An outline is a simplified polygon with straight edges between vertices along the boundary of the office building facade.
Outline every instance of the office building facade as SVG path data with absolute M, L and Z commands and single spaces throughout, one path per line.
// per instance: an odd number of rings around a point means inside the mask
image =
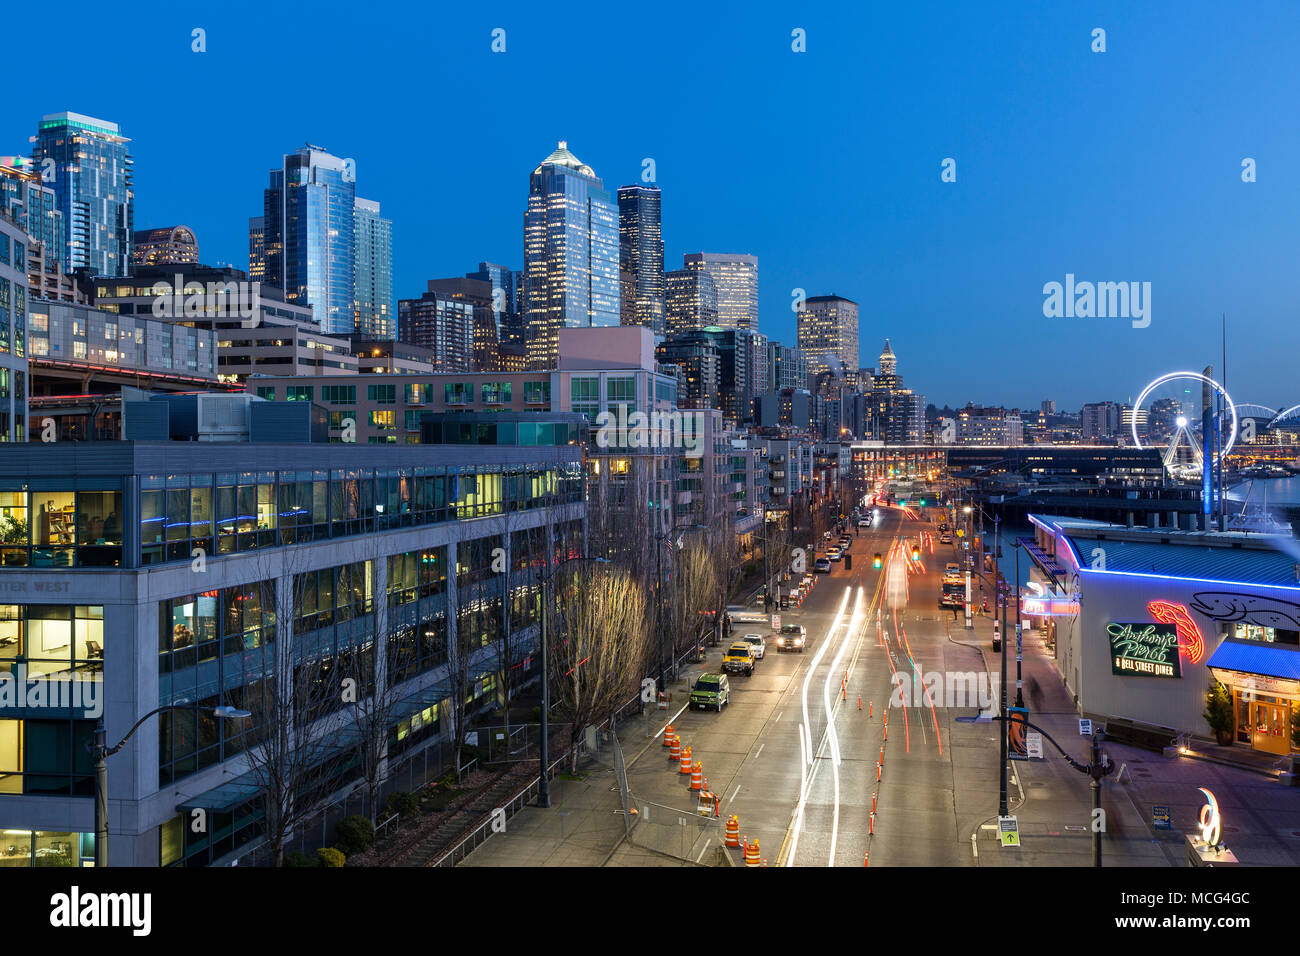
M 702 253 L 685 254 L 683 266 L 686 270 L 707 273 L 716 291 L 718 315 L 715 324 L 724 328 L 758 330 L 758 260 L 755 255 Z
M 837 377 L 843 379 L 855 374 L 859 366 L 858 304 L 843 297 L 831 295 L 809 297 L 797 315 L 797 345 L 807 358 L 809 370 L 816 375 L 829 371 Z
M 315 803 L 356 785 L 358 737 L 378 738 L 392 773 L 448 736 L 451 666 L 464 672 L 472 711 L 498 701 L 501 674 L 513 680 L 534 674 L 539 583 L 522 569 L 546 555 L 583 549 L 581 449 L 577 446 L 376 448 L 347 445 L 196 442 L 33 443 L 0 455 L 0 514 L 23 533 L 5 536 L 6 604 L 0 605 L 0 667 L 72 688 L 69 707 L 0 706 L 0 827 L 6 831 L 7 865 L 87 865 L 94 859 L 94 773 L 85 748 L 102 716 L 111 745 L 140 719 L 161 706 L 108 761 L 109 866 L 226 866 L 265 838 L 259 825 L 271 774 L 263 740 L 285 704 L 266 683 L 295 684 L 315 713 L 291 739 L 321 756 L 294 765 Z M 357 655 L 375 660 L 373 693 L 388 701 L 388 719 L 366 727 L 338 688 Z M 509 595 L 485 556 L 502 547 L 513 569 Z M 248 709 L 252 717 L 224 723 L 211 710 L 224 705 Z M 513 633 L 508 648 L 498 639 L 507 607 Z M 199 810 L 211 826 L 188 826 Z
M 666 331 L 669 336 L 679 335 L 710 326 L 719 326 L 717 290 L 709 273 L 698 270 L 681 269 L 667 273 L 665 277 L 666 313 Z

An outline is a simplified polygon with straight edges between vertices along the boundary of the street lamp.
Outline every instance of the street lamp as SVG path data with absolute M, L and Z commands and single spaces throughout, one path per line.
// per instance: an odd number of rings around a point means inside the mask
M 1091 738 L 1091 758 L 1088 764 L 1081 763 L 1073 758 L 1046 731 L 1021 716 L 1020 721 L 1027 727 L 1039 733 L 1055 747 L 1071 767 L 1089 776 L 1092 780 L 1090 785 L 1092 814 L 1091 824 L 1092 836 L 1092 865 L 1100 868 L 1102 864 L 1101 828 L 1098 823 L 1101 809 L 1101 780 L 1115 771 L 1114 763 L 1100 750 L 1104 732 L 1095 729 Z M 960 716 L 954 719 L 960 723 L 975 723 L 985 720 L 996 720 L 1002 723 L 1004 742 L 1008 719 L 1005 713 L 1001 715 Z M 1000 810 L 1000 816 L 1008 816 L 1005 800 Z
M 540 773 L 537 802 L 538 808 L 550 808 L 549 773 L 549 677 L 548 612 L 549 601 L 543 592 L 541 616 L 541 653 L 542 665 L 541 682 L 542 686 L 539 753 L 540 757 Z M 609 558 L 576 555 L 558 562 L 548 571 L 542 575 L 544 586 L 549 585 L 560 568 L 569 563 L 582 562 L 610 564 Z
M 147 719 L 160 713 L 179 710 L 206 711 L 207 707 L 194 704 L 172 704 L 158 707 L 141 717 L 118 743 L 111 748 L 106 746 L 106 729 L 102 716 L 98 720 L 90 749 L 94 766 L 94 815 L 95 837 L 94 866 L 98 868 L 108 866 L 107 758 L 119 752 Z M 226 705 L 211 708 L 212 715 L 219 719 L 245 719 L 252 716 L 251 712 Z

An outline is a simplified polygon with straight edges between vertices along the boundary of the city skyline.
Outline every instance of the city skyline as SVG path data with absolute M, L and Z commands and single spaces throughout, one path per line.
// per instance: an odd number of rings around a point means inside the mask
M 917 16 L 898 11 L 870 24 L 855 10 L 829 16 L 761 10 L 741 20 L 721 10 L 701 12 L 686 40 L 669 24 L 643 26 L 629 42 L 665 100 L 684 99 L 690 88 L 673 74 L 674 55 L 710 65 L 710 76 L 738 75 L 749 92 L 726 118 L 734 136 L 716 135 L 716 116 L 618 115 L 616 89 L 594 91 L 590 100 L 516 111 L 507 136 L 469 167 L 453 151 L 423 150 L 429 168 L 413 185 L 376 130 L 405 116 L 410 102 L 371 103 L 367 120 L 345 107 L 363 95 L 345 90 L 283 116 L 247 118 L 228 149 L 192 152 L 183 166 L 168 162 L 176 137 L 163 117 L 194 108 L 181 88 L 154 90 L 147 100 L 113 91 L 87 93 L 69 78 L 53 77 L 38 103 L 0 105 L 5 154 L 31 153 L 27 138 L 42 115 L 67 110 L 111 120 L 131 142 L 137 229 L 183 222 L 193 227 L 208 260 L 246 267 L 247 219 L 257 214 L 267 169 L 306 140 L 355 159 L 366 191 L 394 222 L 394 298 L 418 296 L 428 275 L 460 275 L 486 259 L 520 270 L 519 214 L 529 169 L 562 137 L 599 172 L 609 189 L 641 180 L 648 157 L 664 195 L 665 262 L 702 250 L 747 251 L 763 264 L 759 330 L 775 341 L 794 342 L 791 290 L 847 296 L 861 303 L 862 366 L 886 335 L 912 360 L 913 379 L 937 404 L 1037 405 L 1040 392 L 1068 409 L 1102 399 L 1124 400 L 1161 371 L 1219 365 L 1219 314 L 1229 319 L 1228 387 L 1236 399 L 1279 407 L 1296 401 L 1275 357 L 1300 345 L 1294 322 L 1300 283 L 1293 270 L 1295 197 L 1280 190 L 1296 134 L 1273 123 L 1294 88 L 1285 60 L 1298 35 L 1294 15 L 1243 22 L 1204 4 L 1178 24 L 1159 23 L 1157 15 L 1110 6 L 1083 16 L 1049 10 L 1036 23 L 987 21 L 976 12 L 948 8 L 942 36 L 930 36 Z M 556 30 L 523 7 L 507 7 L 491 21 L 454 11 L 435 23 L 448 56 L 436 71 L 491 95 L 508 93 L 556 47 L 586 50 L 592 64 L 617 69 L 629 52 L 613 41 L 624 13 Z M 182 67 L 204 84 L 221 77 L 235 99 L 255 81 L 238 67 L 254 60 L 219 23 L 208 24 L 207 53 L 190 51 L 191 14 L 163 10 L 146 35 L 161 67 Z M 1152 325 L 1135 329 L 1124 319 L 1045 319 L 1043 286 L 1066 278 L 1152 283 Z M 814 126 L 846 111 L 864 115 L 863 130 L 826 126 L 819 135 L 834 149 L 783 151 L 793 125 Z M 361 23 L 349 40 L 390 62 L 425 30 L 397 37 L 380 24 Z M 287 65 L 334 41 L 301 24 L 304 43 L 284 51 Z M 855 73 L 845 57 L 874 47 L 871 36 L 886 38 L 878 64 Z M 147 42 L 105 19 L 90 23 L 110 42 Z M 997 359 L 1014 341 L 1023 374 L 1000 375 Z M 1091 30 L 1107 29 L 1108 51 L 1091 52 Z M 506 53 L 492 54 L 490 31 L 507 30 Z M 1258 182 L 1241 182 L 1243 158 L 1257 162 Z M 807 53 L 791 51 L 793 28 L 807 31 Z M 956 159 L 956 183 L 941 182 L 942 160 Z M 451 217 L 457 229 L 426 228 Z M 271 30 L 282 14 L 262 10 Z M 465 189 L 440 186 L 453 176 Z

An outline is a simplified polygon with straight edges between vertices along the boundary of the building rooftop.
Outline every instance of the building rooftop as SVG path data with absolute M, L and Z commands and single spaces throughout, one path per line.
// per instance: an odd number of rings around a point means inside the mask
M 1210 531 L 1187 531 L 1168 528 L 1133 527 L 1083 518 L 1030 514 L 1030 520 L 1039 527 L 1068 541 L 1080 566 L 1098 572 L 1167 577 L 1212 582 L 1253 584 L 1300 589 L 1300 543 L 1286 536 Z M 1094 549 L 1104 547 L 1105 568 L 1092 568 Z

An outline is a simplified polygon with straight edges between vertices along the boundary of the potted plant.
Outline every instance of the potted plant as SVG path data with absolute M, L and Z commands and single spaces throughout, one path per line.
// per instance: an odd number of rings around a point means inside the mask
M 1231 696 L 1223 684 L 1215 680 L 1207 691 L 1206 702 L 1206 709 L 1203 716 L 1215 736 L 1217 743 L 1223 747 L 1232 744 L 1234 739 L 1236 720 Z

